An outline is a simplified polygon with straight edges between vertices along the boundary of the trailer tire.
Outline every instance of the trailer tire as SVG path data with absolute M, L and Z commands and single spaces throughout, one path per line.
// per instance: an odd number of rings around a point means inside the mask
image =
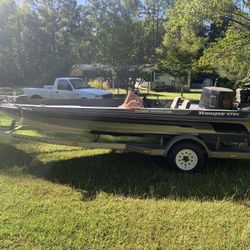
M 203 151 L 201 147 L 195 143 L 191 142 L 184 142 L 180 143 L 181 142 L 178 143 L 172 147 L 168 154 L 168 160 L 171 166 L 172 167 L 176 170 L 183 172 L 198 172 L 202 170 L 202 169 L 205 165 L 206 160 L 206 156 Z

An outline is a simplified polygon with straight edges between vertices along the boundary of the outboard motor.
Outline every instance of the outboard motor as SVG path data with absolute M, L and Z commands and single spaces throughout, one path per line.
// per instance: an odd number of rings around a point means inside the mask
M 246 83 L 248 84 L 245 84 L 243 89 L 239 88 L 236 91 L 236 101 L 239 105 L 239 107 L 243 107 L 250 106 L 250 83 Z
M 199 104 L 199 107 L 203 109 L 229 109 L 229 110 L 233 108 L 234 94 L 232 89 L 219 87 L 205 87 L 202 92 L 201 97 Z

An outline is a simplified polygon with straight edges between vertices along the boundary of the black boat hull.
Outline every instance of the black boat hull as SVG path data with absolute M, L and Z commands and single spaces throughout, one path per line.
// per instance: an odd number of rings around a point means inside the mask
M 190 110 L 149 108 L 135 109 L 126 109 L 110 107 L 63 106 L 29 105 L 19 105 L 7 104 L 0 107 L 4 112 L 16 119 L 19 119 L 22 124 L 31 126 L 37 129 L 49 130 L 51 131 L 72 133 L 95 132 L 150 135 L 165 135 L 188 134 L 198 135 L 201 134 L 233 134 L 248 135 L 250 131 L 250 112 L 246 111 L 230 110 Z

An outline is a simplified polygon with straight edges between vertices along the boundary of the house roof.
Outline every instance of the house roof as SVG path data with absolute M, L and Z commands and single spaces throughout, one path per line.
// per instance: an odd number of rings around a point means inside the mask
M 107 65 L 97 64 L 77 64 L 72 67 L 72 70 L 76 69 L 80 69 L 82 72 L 83 73 L 89 75 L 106 75 L 106 74 L 111 72 L 111 67 Z

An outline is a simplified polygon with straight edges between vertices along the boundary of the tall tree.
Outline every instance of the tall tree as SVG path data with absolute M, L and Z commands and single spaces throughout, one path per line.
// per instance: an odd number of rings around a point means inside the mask
M 94 44 L 96 51 L 96 57 L 94 61 L 112 65 L 115 73 L 119 78 L 124 79 L 127 77 L 129 65 L 137 64 L 137 50 L 136 46 L 138 38 L 137 28 L 138 14 L 140 7 L 140 1 L 124 0 L 110 0 L 106 1 L 98 0 L 93 0 L 88 2 L 90 3 L 94 26 L 95 38 Z
M 10 0 L 0 1 L 0 74 L 1 78 L 0 80 L 3 85 L 7 85 L 12 84 L 17 81 L 18 71 L 16 60 L 16 51 L 17 31 L 16 26 L 17 6 L 14 0 Z
M 182 94 L 183 90 L 183 85 L 187 80 L 190 75 L 193 65 L 199 58 L 201 49 L 204 44 L 205 38 L 203 37 L 204 29 L 198 22 L 197 25 L 190 20 L 186 20 L 186 15 L 188 15 L 192 19 L 192 15 L 190 13 L 192 10 L 192 4 L 186 0 L 182 1 L 178 0 L 174 6 L 166 13 L 168 18 L 164 26 L 166 32 L 164 36 L 163 42 L 161 47 L 157 49 L 159 57 L 158 62 L 160 68 L 169 72 L 176 79 L 176 83 L 180 88 Z M 185 14 L 188 12 L 189 10 L 189 14 Z
M 200 0 L 182 1 L 178 0 L 175 5 L 168 13 L 168 19 L 165 26 L 166 32 L 162 48 L 159 51 L 162 58 L 161 65 L 166 67 L 169 71 L 180 72 L 179 77 L 181 77 L 183 72 L 197 69 L 197 65 L 211 71 L 213 70 L 217 72 L 222 76 L 234 81 L 244 78 L 248 74 L 249 68 L 249 25 L 250 21 L 249 17 L 248 4 L 244 5 L 243 1 L 223 0 L 204 1 Z M 241 45 L 242 51 L 238 50 Z M 176 68 L 176 61 L 178 66 Z
M 166 20 L 166 11 L 173 5 L 174 1 L 172 0 L 146 0 L 143 2 L 142 11 L 142 30 L 144 34 L 141 37 L 142 41 L 144 38 L 144 42 L 143 46 L 145 55 L 144 55 L 146 60 L 149 61 L 154 61 L 156 55 L 155 50 L 157 48 L 161 45 L 163 39 L 164 33 L 164 23 Z
M 250 81 L 250 16 L 250 12 L 249 3 L 244 6 L 244 1 L 239 1 L 234 3 L 234 6 L 229 9 L 224 9 L 228 19 L 229 24 L 227 29 L 224 33 L 224 35 L 220 37 L 216 40 L 210 43 L 205 50 L 203 55 L 199 61 L 199 65 L 212 69 L 218 72 L 222 77 L 226 77 L 236 84 L 242 82 Z
M 71 64 L 72 66 L 74 62 L 72 46 L 76 44 L 74 34 L 78 22 L 79 14 L 76 0 L 65 1 L 57 0 L 31 0 L 30 3 L 32 10 L 38 15 L 40 22 L 40 26 L 39 28 L 43 36 L 43 43 L 42 48 L 44 61 L 46 62 L 47 80 L 54 77 L 67 69 Z
M 125 79 L 132 74 L 131 70 L 142 64 L 154 62 L 155 58 L 155 48 L 161 43 L 164 31 L 163 24 L 165 17 L 165 9 L 173 2 L 160 0 L 133 0 L 90 0 L 79 6 L 76 0 L 24 0 L 20 1 L 8 0 L 1 0 L 0 5 L 0 65 L 1 83 L 18 85 L 27 84 L 38 84 L 47 83 L 57 76 L 67 74 L 72 65 L 76 63 L 101 63 L 111 65 L 115 75 L 121 79 Z

